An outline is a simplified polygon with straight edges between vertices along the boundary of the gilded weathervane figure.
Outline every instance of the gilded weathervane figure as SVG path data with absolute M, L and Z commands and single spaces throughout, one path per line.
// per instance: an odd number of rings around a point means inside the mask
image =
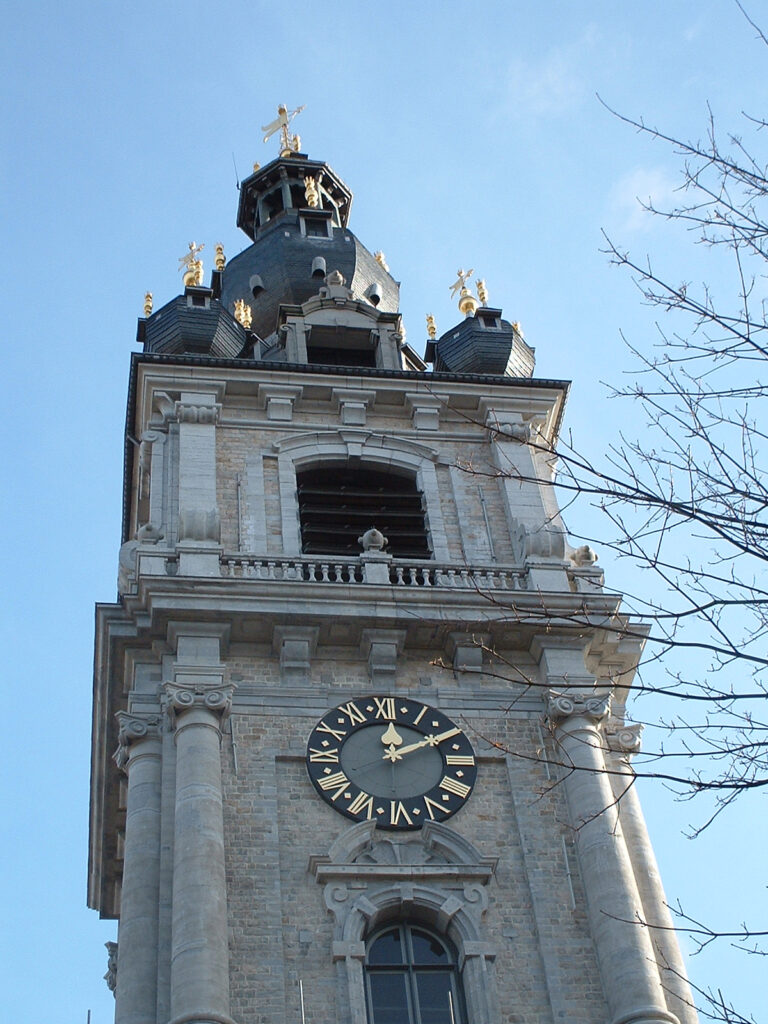
M 190 286 L 201 285 L 203 278 L 203 264 L 201 259 L 199 259 L 199 253 L 204 249 L 204 243 L 198 246 L 194 241 L 189 243 L 189 252 L 179 258 L 179 271 L 183 273 L 183 281 L 185 285 Z
M 458 305 L 461 312 L 467 316 L 473 315 L 478 306 L 478 301 L 471 293 L 467 285 L 467 283 L 474 271 L 470 269 L 466 271 L 459 269 L 457 273 L 457 279 L 450 289 L 452 298 L 459 293 Z
M 276 132 L 281 131 L 281 144 L 280 157 L 298 151 L 300 145 L 300 136 L 289 133 L 289 128 L 293 119 L 306 108 L 302 105 L 289 113 L 286 104 L 279 104 L 278 109 L 278 117 L 266 126 L 261 126 L 265 134 L 263 140 L 265 144 Z

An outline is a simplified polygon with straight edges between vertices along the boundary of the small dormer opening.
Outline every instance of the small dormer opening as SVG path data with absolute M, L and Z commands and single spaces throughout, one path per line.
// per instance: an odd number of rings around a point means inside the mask
M 271 219 L 279 213 L 283 211 L 284 207 L 283 201 L 282 186 L 278 185 L 275 189 L 265 195 L 262 200 L 265 222 Z
M 307 341 L 307 357 L 309 363 L 336 366 L 361 367 L 375 367 L 377 363 L 376 344 L 371 331 L 362 329 L 322 326 L 312 326 Z
M 291 205 L 292 209 L 300 209 L 308 206 L 304 186 L 299 184 L 290 185 Z
M 387 552 L 395 557 L 425 559 L 431 558 L 422 499 L 415 476 L 376 469 L 369 466 L 354 467 L 348 463 L 334 464 L 323 463 L 297 472 L 297 483 L 303 553 L 353 556 L 361 554 L 361 546 L 357 539 L 374 526 L 388 538 Z
M 501 327 L 499 318 L 491 314 L 479 313 L 478 317 L 483 327 L 488 328 L 497 328 Z
M 332 237 L 331 220 L 326 212 L 322 211 L 317 214 L 303 214 L 300 218 L 300 224 L 302 232 L 306 237 L 311 237 L 327 239 Z

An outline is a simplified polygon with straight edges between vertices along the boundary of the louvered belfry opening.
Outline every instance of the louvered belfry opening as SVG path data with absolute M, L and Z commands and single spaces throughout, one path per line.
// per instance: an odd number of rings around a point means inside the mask
M 414 477 L 363 467 L 352 467 L 348 464 L 325 464 L 299 471 L 297 478 L 303 553 L 358 556 L 362 550 L 358 538 L 374 526 L 388 538 L 387 552 L 396 557 L 427 559 L 431 557 L 428 541 L 422 499 Z

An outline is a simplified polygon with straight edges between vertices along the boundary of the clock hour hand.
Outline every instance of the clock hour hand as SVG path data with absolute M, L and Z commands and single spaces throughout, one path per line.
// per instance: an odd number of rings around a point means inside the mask
M 391 746 L 384 752 L 383 759 L 388 759 L 394 762 L 401 759 L 403 755 L 428 746 L 435 747 L 445 740 L 459 734 L 461 730 L 457 726 L 436 735 L 432 734 L 428 735 L 425 739 L 402 747 L 398 750 Z

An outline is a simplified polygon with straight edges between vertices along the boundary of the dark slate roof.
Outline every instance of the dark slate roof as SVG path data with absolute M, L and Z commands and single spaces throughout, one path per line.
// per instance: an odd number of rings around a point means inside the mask
M 289 210 L 275 217 L 259 234 L 255 243 L 228 262 L 222 276 L 221 303 L 231 312 L 237 299 L 244 299 L 252 308 L 252 330 L 263 338 L 268 338 L 277 328 L 279 305 L 299 305 L 318 293 L 325 280 L 311 276 L 314 257 L 324 257 L 327 274 L 337 270 L 343 275 L 355 299 L 369 301 L 365 293 L 371 284 L 377 283 L 382 291 L 378 309 L 384 312 L 397 312 L 399 307 L 399 285 L 348 229 L 332 227 L 332 237 L 307 237 L 300 232 L 300 211 Z M 264 290 L 254 297 L 250 280 L 255 275 L 259 276 Z
M 241 353 L 246 341 L 246 331 L 226 310 L 219 301 L 211 297 L 210 289 L 187 289 L 185 294 L 174 299 L 144 321 L 140 321 L 139 337 L 144 343 L 144 351 L 148 353 L 167 354 L 193 353 L 223 358 L 235 358 Z M 193 305 L 193 297 L 205 304 Z
M 531 376 L 535 364 L 533 350 L 512 325 L 501 317 L 501 310 L 480 308 L 475 314 L 466 318 L 439 338 L 434 346 L 434 360 L 435 370 L 461 374 L 482 374 L 516 376 Z

